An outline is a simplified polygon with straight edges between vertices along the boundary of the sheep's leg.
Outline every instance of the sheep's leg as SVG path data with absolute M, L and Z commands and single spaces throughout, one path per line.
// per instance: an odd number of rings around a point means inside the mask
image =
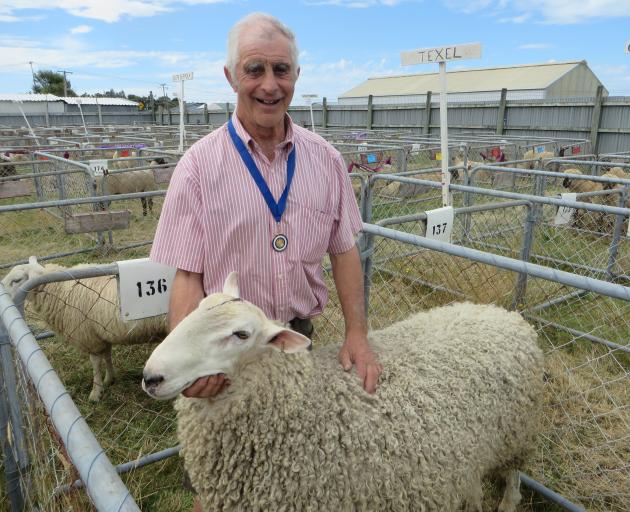
M 112 360 L 112 347 L 108 345 L 108 347 L 102 354 L 105 364 L 105 374 L 104 385 L 108 386 L 113 383 L 114 379 L 114 370 Z
M 519 489 L 520 485 L 519 470 L 513 469 L 505 472 L 504 476 L 505 480 L 505 489 L 503 497 L 498 509 L 498 512 L 514 512 L 522 497 Z
M 141 198 L 140 198 L 142 206 L 143 216 L 146 216 L 147 214 L 147 198 L 143 197 Z
M 483 508 L 482 504 L 483 498 L 483 494 L 482 485 L 480 477 L 477 477 L 471 486 L 470 491 L 467 497 L 466 502 L 466 512 L 483 512 Z
M 100 369 L 102 356 L 99 354 L 94 354 L 90 353 L 89 355 L 93 370 L 93 386 L 89 396 L 89 400 L 95 402 L 99 401 L 102 395 L 103 391 L 103 383 Z
M 152 197 L 148 197 L 147 200 L 149 213 L 153 214 L 153 199 Z

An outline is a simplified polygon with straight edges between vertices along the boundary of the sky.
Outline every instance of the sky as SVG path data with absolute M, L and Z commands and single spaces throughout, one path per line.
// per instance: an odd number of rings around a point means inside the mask
M 143 96 L 148 94 L 172 96 L 178 88 L 171 75 L 193 71 L 193 80 L 184 82 L 186 101 L 215 102 L 235 101 L 235 97 L 223 74 L 228 29 L 239 19 L 250 12 L 260 11 L 275 15 L 295 32 L 298 41 L 300 73 L 292 104 L 305 105 L 304 94 L 313 94 L 333 102 L 345 92 L 372 76 L 438 72 L 438 64 L 401 66 L 401 51 L 469 43 L 482 43 L 482 58 L 448 63 L 446 70 L 585 60 L 612 96 L 630 96 L 630 53 L 623 52 L 630 41 L 630 0 L 281 0 L 277 1 L 215 0 L 0 0 L 0 93 L 27 93 L 32 87 L 32 70 L 65 70 L 72 87 L 77 94 L 103 92 L 110 89 Z

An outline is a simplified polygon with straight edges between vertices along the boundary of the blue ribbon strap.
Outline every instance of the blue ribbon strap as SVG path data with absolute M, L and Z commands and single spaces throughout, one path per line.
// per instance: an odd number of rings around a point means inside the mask
M 231 119 L 228 122 L 228 130 L 233 142 L 249 172 L 263 196 L 268 207 L 277 222 L 280 222 L 282 216 L 286 208 L 286 203 L 295 170 L 295 145 L 287 158 L 287 179 L 285 188 L 277 204 L 265 180 L 241 138 L 237 134 Z

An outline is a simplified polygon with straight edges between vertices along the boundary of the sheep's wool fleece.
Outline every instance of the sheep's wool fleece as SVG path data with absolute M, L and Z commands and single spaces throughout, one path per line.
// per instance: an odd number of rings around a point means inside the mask
M 465 303 L 432 309 L 369 335 L 384 367 L 376 395 L 364 393 L 354 372 L 344 373 L 337 359 L 338 346 L 327 346 L 308 354 L 286 354 L 271 350 L 259 360 L 235 371 L 230 388 L 214 400 L 178 398 L 175 405 L 178 412 L 178 432 L 188 473 L 206 511 L 455 511 L 489 470 L 518 466 L 533 446 L 542 394 L 542 351 L 537 347 L 535 331 L 517 314 L 495 307 Z
M 94 354 L 101 353 L 112 344 L 134 344 L 160 341 L 166 333 L 167 328 L 165 316 L 151 318 L 135 321 L 123 322 L 120 318 L 116 276 L 99 276 L 99 277 L 42 284 L 30 292 L 28 296 L 29 304 L 44 320 L 52 329 L 73 345 L 83 351 Z M 44 267 L 46 273 L 62 271 L 68 269 L 59 265 L 49 264 Z

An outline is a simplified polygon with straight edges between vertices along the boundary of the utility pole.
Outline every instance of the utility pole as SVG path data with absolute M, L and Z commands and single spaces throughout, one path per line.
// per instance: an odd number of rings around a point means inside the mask
M 33 68 L 33 61 L 29 61 L 30 66 L 32 74 L 33 84 L 33 88 L 35 88 L 36 84 L 35 80 L 35 76 Z
M 73 72 L 65 70 L 60 70 L 57 72 L 62 72 L 64 77 L 64 97 L 67 97 L 67 81 L 66 74 L 72 74 Z
M 166 97 L 166 94 L 165 89 L 166 83 L 160 83 L 162 84 L 158 84 L 162 87 L 163 91 L 163 97 Z

